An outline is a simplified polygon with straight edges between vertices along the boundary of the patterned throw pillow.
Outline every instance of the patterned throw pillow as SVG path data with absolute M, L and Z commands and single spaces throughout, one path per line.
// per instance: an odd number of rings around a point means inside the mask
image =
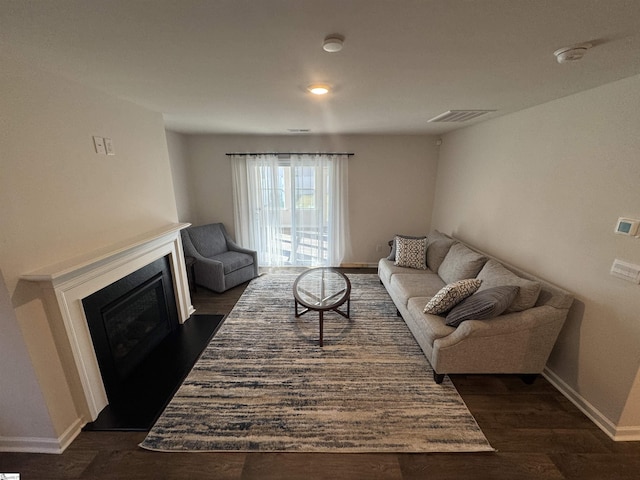
M 471 319 L 479 320 L 497 317 L 507 310 L 516 297 L 519 290 L 519 286 L 500 286 L 491 288 L 484 290 L 480 290 L 457 305 L 447 314 L 446 320 L 446 324 L 453 327 L 459 326 L 463 321 Z
M 416 239 L 405 238 L 400 236 L 396 236 L 395 241 L 397 249 L 396 250 L 396 254 L 395 265 L 398 266 L 419 269 L 426 269 L 426 258 L 427 242 L 426 238 Z
M 439 314 L 449 311 L 456 305 L 466 298 L 470 296 L 477 291 L 483 281 L 476 279 L 463 279 L 447 285 L 440 290 L 426 305 L 424 309 L 424 313 Z
M 387 260 L 394 261 L 395 261 L 396 257 L 397 249 L 397 242 L 396 238 L 399 237 L 410 239 L 427 239 L 427 246 L 428 244 L 428 237 L 424 236 L 413 236 L 396 234 L 393 239 L 391 243 L 391 249 L 390 253 L 387 258 Z

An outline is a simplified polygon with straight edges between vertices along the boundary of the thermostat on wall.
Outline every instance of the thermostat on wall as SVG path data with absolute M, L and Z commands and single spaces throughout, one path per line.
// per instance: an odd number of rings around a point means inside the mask
M 621 218 L 618 219 L 615 230 L 615 233 L 624 235 L 635 236 L 638 231 L 638 227 L 640 223 L 640 221 L 633 219 L 625 218 Z

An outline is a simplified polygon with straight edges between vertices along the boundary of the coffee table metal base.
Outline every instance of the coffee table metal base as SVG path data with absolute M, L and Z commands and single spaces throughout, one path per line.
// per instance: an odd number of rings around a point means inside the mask
M 317 310 L 319 313 L 319 346 L 323 348 L 323 318 L 325 310 Z M 346 304 L 347 302 L 347 307 L 346 312 L 340 311 L 338 307 L 328 310 L 335 312 L 339 314 L 345 318 L 350 318 L 350 298 L 348 298 Z M 297 318 L 303 315 L 311 310 L 316 311 L 310 308 L 306 308 L 299 312 L 298 309 L 299 302 L 295 299 L 295 317 Z

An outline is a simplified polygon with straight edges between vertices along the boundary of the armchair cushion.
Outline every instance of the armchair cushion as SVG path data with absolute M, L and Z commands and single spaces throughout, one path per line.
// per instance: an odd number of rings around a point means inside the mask
M 248 266 L 253 264 L 253 257 L 245 253 L 241 253 L 234 251 L 228 251 L 214 256 L 210 259 L 221 262 L 223 265 L 223 270 L 225 274 L 228 274 L 239 269 L 243 267 Z
M 188 234 L 194 247 L 200 255 L 209 258 L 227 251 L 228 249 L 226 239 L 223 233 L 221 224 L 219 223 L 188 228 Z

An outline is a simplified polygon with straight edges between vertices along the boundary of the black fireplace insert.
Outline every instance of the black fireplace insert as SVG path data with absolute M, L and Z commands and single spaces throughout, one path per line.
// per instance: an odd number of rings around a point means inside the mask
M 82 300 L 97 358 L 106 392 L 110 402 L 118 401 L 123 394 L 122 386 L 149 354 L 169 335 L 178 328 L 179 323 L 170 265 L 168 257 L 163 257 L 104 288 Z

